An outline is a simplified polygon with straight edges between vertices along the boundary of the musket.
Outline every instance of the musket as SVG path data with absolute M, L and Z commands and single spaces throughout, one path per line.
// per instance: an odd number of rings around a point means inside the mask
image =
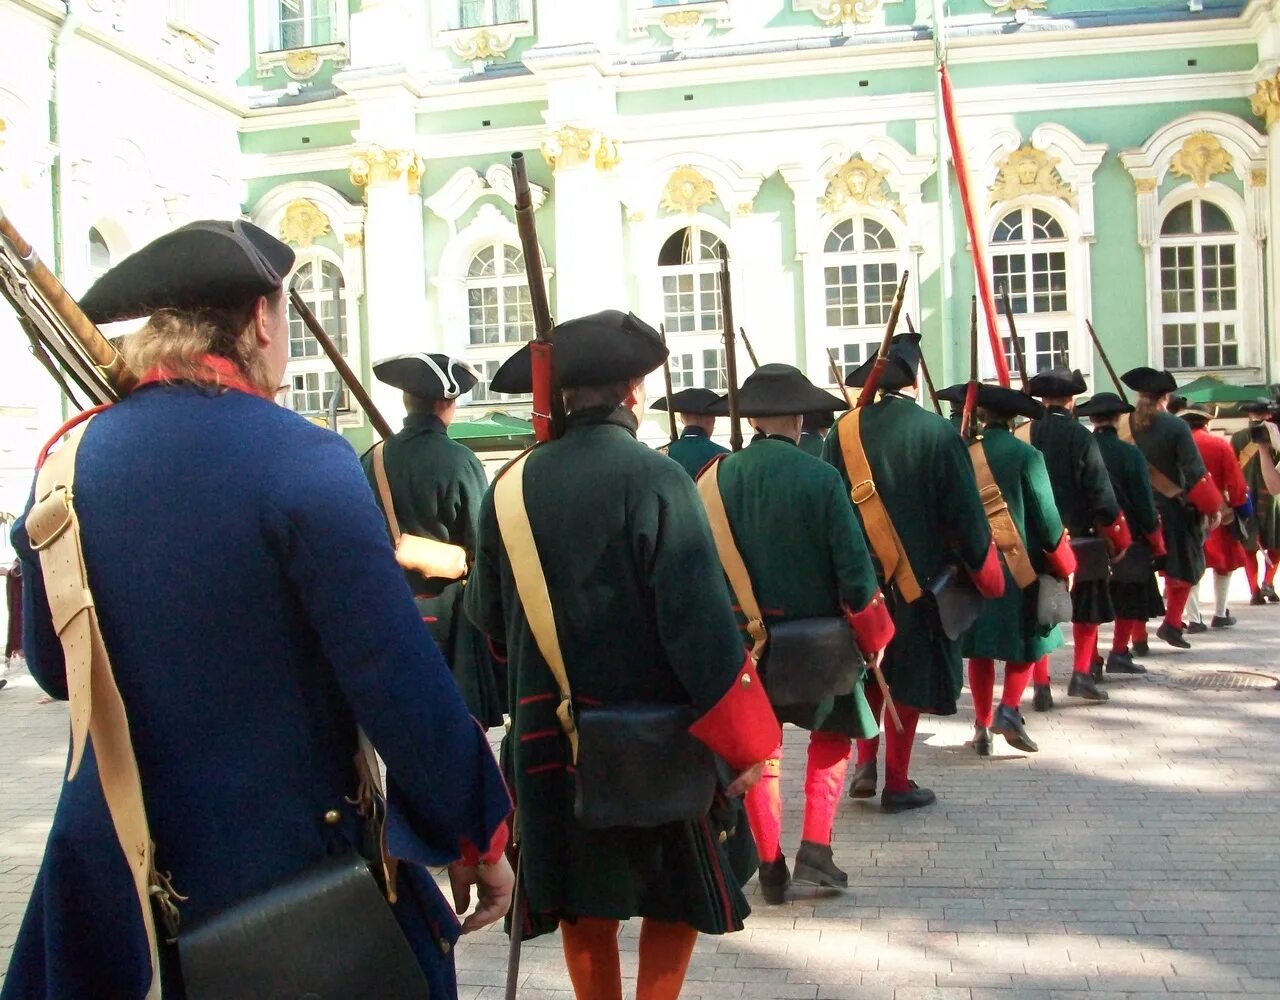
M 505 989 L 505 1000 L 516 1000 L 518 987 L 524 926 L 524 921 L 521 909 L 523 902 L 523 892 L 521 887 L 523 863 L 523 850 L 519 849 L 518 843 L 513 842 L 512 848 L 516 853 L 515 875 L 510 912 L 511 918 L 508 953 L 508 962 Z M 518 815 L 512 821 L 513 839 L 518 831 Z
M 1103 347 L 1099 338 L 1090 321 L 1086 319 L 1085 323 L 1094 345 L 1106 368 L 1120 398 L 1128 405 L 1129 400 L 1124 385 L 1118 377 Z
M 923 350 L 921 350 L 920 355 L 921 370 L 934 408 L 936 413 L 942 413 L 935 386 L 926 362 Z M 909 314 L 905 314 L 905 319 L 909 333 L 917 334 Z
M 535 340 L 530 346 L 533 395 L 532 420 L 537 441 L 541 442 L 557 438 L 564 431 L 564 405 L 554 361 L 554 325 L 547 296 L 530 188 L 523 153 L 516 152 L 510 157 L 514 190 L 514 214 L 522 247 L 524 264 L 535 328 Z
M 902 308 L 909 272 L 904 270 L 901 277 L 893 302 L 889 318 L 876 360 L 865 382 L 857 403 L 858 408 L 864 406 L 874 399 L 874 395 L 888 362 L 891 345 Z
M 836 354 L 834 348 L 827 347 L 827 352 L 830 368 L 836 384 L 839 388 L 846 403 L 850 408 L 853 408 L 853 401 L 847 388 L 844 383 L 844 377 L 841 373 Z
M 33 346 L 40 344 L 47 353 L 40 359 L 47 369 L 50 355 L 95 404 L 112 403 L 136 384 L 136 375 L 129 370 L 119 352 L 84 312 L 0 208 L 0 292 L 13 306 Z
M 1003 307 L 1008 322 L 1012 349 L 1019 373 L 1023 393 L 1029 393 L 1029 380 L 1023 348 L 1017 330 L 1010 297 L 1007 285 L 1001 283 L 1000 290 Z
M 740 337 L 754 368 L 759 368 L 759 363 L 758 358 L 754 351 L 745 331 L 745 327 L 738 327 Z
M 317 341 L 345 385 L 368 416 L 373 427 L 383 439 L 391 438 L 393 431 L 349 366 L 339 350 L 307 305 L 296 288 L 290 288 L 289 293 L 290 303 L 308 330 Z
M 719 277 L 722 319 L 724 329 L 726 374 L 730 428 L 730 445 L 733 452 L 741 451 L 743 443 L 738 391 L 736 356 L 736 341 L 733 324 L 731 286 L 727 248 L 722 242 L 721 248 Z
M 965 401 L 962 413 L 960 432 L 962 438 L 968 440 L 974 409 L 976 405 L 979 380 L 978 339 L 977 326 L 977 297 L 973 296 L 971 300 L 970 335 L 971 358 L 970 371 L 970 378 L 966 392 Z
M 673 391 L 673 386 L 670 365 L 669 351 L 663 362 L 663 370 L 667 402 L 667 410 L 670 438 L 673 444 L 679 439 L 672 401 Z M 659 330 L 663 345 L 667 346 L 665 327 L 664 323 L 660 325 Z

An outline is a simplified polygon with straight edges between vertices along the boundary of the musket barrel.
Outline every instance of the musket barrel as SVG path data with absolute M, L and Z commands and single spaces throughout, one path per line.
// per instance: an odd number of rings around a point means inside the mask
M 667 399 L 667 410 L 670 439 L 673 443 L 679 439 L 672 400 L 673 394 L 673 384 L 670 363 L 670 357 L 669 352 L 663 363 L 663 370 L 665 387 Z M 667 346 L 665 323 L 660 324 L 659 330 L 663 345 Z
M 1008 290 L 1008 286 L 1002 283 L 1000 287 L 1000 293 L 1005 314 L 1009 327 L 1012 349 L 1018 369 L 1023 391 L 1029 393 L 1029 380 L 1023 348 L 1018 335 L 1010 296 Z
M 720 291 L 724 334 L 726 375 L 729 409 L 731 450 L 735 452 L 742 450 L 743 442 L 739 404 L 736 356 L 736 339 L 734 333 L 731 285 L 727 249 L 722 243 L 720 261 Z
M 931 401 L 936 413 L 941 414 L 941 408 L 937 395 L 936 388 L 926 361 L 923 350 L 920 351 L 920 363 L 921 369 Z M 905 319 L 909 333 L 914 334 L 918 333 L 914 327 L 910 314 L 906 314 Z
M 550 310 L 537 235 L 531 192 L 523 152 L 514 152 L 511 157 L 514 196 L 515 220 L 521 243 L 526 276 L 534 322 L 536 343 L 532 349 L 533 393 L 534 400 L 533 415 L 536 437 L 541 441 L 557 438 L 562 433 L 564 424 L 564 404 L 553 355 L 554 323 Z
M 875 363 L 865 382 L 857 402 L 858 407 L 866 405 L 873 399 L 888 360 L 891 345 L 902 308 L 906 290 L 909 272 L 904 270 L 901 276 L 892 306 L 890 315 Z
M 1126 404 L 1129 402 L 1125 386 L 1118 377 L 1112 365 L 1090 320 L 1086 320 L 1086 328 L 1098 353 L 1106 368 L 1119 396 Z
M 841 393 L 847 405 L 852 408 L 853 402 L 847 388 L 844 383 L 844 378 L 841 373 L 834 348 L 827 347 L 827 353 L 830 366 L 835 382 Z

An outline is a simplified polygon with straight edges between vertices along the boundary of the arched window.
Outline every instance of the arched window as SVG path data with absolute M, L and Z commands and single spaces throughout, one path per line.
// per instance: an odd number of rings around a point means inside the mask
M 110 269 L 112 263 L 110 250 L 105 240 L 97 228 L 90 228 L 88 234 L 88 246 L 87 250 L 88 260 L 89 285 L 91 285 Z
M 870 217 L 854 217 L 840 222 L 827 234 L 823 250 L 823 269 L 827 346 L 835 349 L 846 375 L 861 364 L 879 344 L 899 281 L 899 251 L 893 235 L 886 226 Z
M 665 330 L 671 339 L 671 366 L 673 389 L 703 387 L 723 393 L 727 387 L 723 341 L 723 319 L 721 310 L 719 272 L 722 241 L 709 231 L 693 226 L 676 231 L 666 240 L 659 254 L 658 267 L 662 288 Z
M 277 12 L 279 31 L 279 49 L 290 49 L 329 44 L 334 40 L 334 21 L 335 17 L 333 0 L 277 0 Z
M 1162 364 L 1165 369 L 1223 368 L 1241 365 L 1239 334 L 1241 322 L 1239 280 L 1240 238 L 1227 212 L 1210 200 L 1197 196 L 1172 208 L 1162 220 L 1159 241 Z
M 1069 335 L 1073 322 L 1068 263 L 1069 240 L 1061 222 L 1045 209 L 1022 205 L 1007 212 L 995 225 L 991 241 L 992 275 L 998 313 L 1005 311 L 999 290 L 1007 287 L 1029 375 L 1059 364 L 1070 367 Z M 1005 335 L 1003 342 L 1009 371 L 1016 371 L 1011 339 Z
M 511 396 L 495 397 L 488 389 L 489 382 L 513 346 L 534 338 L 534 322 L 522 251 L 517 247 L 497 240 L 480 248 L 469 262 L 466 281 L 469 343 L 468 360 L 482 377 L 469 396 L 470 403 L 490 402 L 499 398 L 509 400 Z
M 301 317 L 290 304 L 288 308 L 289 334 L 288 407 L 302 414 L 323 414 L 327 412 L 331 395 L 339 391 L 338 412 L 350 412 L 348 393 L 316 340 L 306 328 Z M 326 258 L 314 257 L 298 264 L 290 280 L 289 288 L 297 291 L 342 354 L 350 360 L 347 335 L 350 305 L 345 281 L 340 266 Z

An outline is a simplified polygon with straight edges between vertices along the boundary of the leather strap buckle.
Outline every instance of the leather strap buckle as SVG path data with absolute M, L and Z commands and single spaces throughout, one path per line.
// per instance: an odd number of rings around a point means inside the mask
M 42 499 L 35 503 L 28 514 L 25 522 L 29 540 L 34 551 L 42 551 L 59 538 L 72 525 L 72 494 L 66 486 L 56 485 Z
M 851 489 L 850 493 L 852 501 L 857 505 L 860 506 L 868 501 L 877 494 L 877 490 L 874 481 L 868 478 L 854 485 Z

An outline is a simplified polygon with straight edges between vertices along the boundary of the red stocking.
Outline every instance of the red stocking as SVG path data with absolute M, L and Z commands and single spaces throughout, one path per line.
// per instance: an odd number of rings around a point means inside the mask
M 969 683 L 973 700 L 976 725 L 986 728 L 991 726 L 993 717 L 992 706 L 995 671 L 994 659 L 988 658 L 970 658 L 968 662 Z
M 1126 653 L 1137 627 L 1138 623 L 1133 620 L 1119 618 L 1115 621 L 1111 653 Z
M 1264 583 L 1268 585 L 1274 585 L 1277 569 L 1280 564 L 1280 550 L 1265 550 L 1267 559 L 1264 571 L 1263 578 Z
M 839 733 L 818 731 L 811 733 L 806 771 L 803 840 L 822 845 L 830 844 L 839 799 L 852 750 L 850 737 Z
M 1256 557 L 1253 553 L 1246 553 L 1246 559 L 1243 567 L 1250 590 L 1252 596 L 1257 596 L 1260 590 L 1257 564 Z
M 780 854 L 780 843 L 782 808 L 780 778 L 782 749 L 780 745 L 771 757 L 766 760 L 762 778 L 745 793 L 744 802 L 750 827 L 757 843 L 759 858 L 764 862 L 776 860 Z
M 1098 625 L 1090 623 L 1073 623 L 1074 654 L 1073 669 L 1075 673 L 1089 673 L 1091 669 L 1094 655 L 1097 647 Z
M 1005 667 L 1005 676 L 1001 704 L 1018 711 L 1026 687 L 1031 677 L 1033 667 L 1033 663 L 1016 663 L 1008 662 Z
M 910 790 L 909 770 L 914 738 L 920 713 L 917 709 L 911 708 L 895 701 L 895 705 L 904 729 L 900 734 L 891 722 L 885 727 L 886 751 L 886 775 L 884 787 L 886 791 L 902 792 Z
M 1183 616 L 1191 591 L 1192 586 L 1189 582 L 1176 579 L 1168 578 L 1166 582 L 1165 594 L 1166 606 L 1165 624 L 1180 631 L 1183 627 Z
M 1034 663 L 1033 670 L 1034 683 L 1038 686 L 1046 686 L 1050 684 L 1050 669 L 1049 656 L 1045 655 Z

